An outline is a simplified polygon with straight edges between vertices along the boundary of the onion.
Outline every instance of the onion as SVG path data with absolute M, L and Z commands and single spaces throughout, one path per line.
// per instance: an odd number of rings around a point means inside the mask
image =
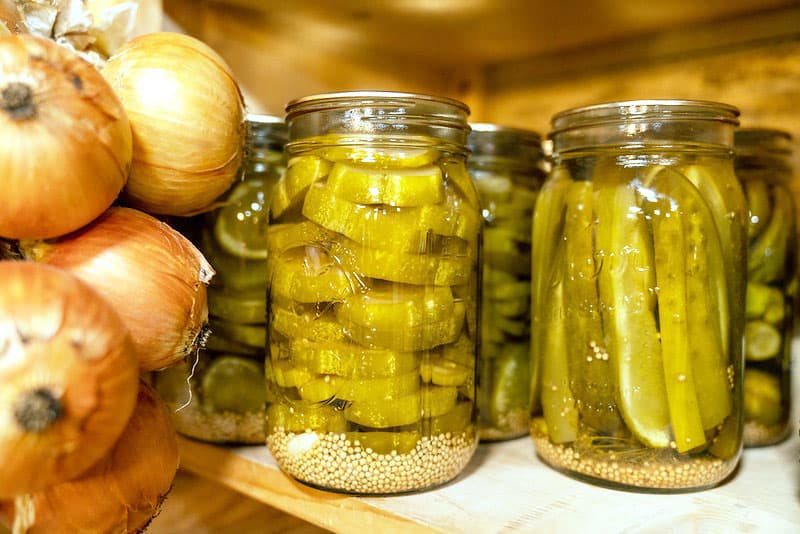
M 145 528 L 158 511 L 173 482 L 180 461 L 177 440 L 170 414 L 165 404 L 151 387 L 141 382 L 136 408 L 121 437 L 107 456 L 79 479 L 57 485 L 32 495 L 26 506 L 32 506 L 32 510 L 19 510 L 26 516 L 30 514 L 32 521 L 28 517 L 20 517 L 19 521 L 32 522 L 28 527 L 28 533 L 69 534 L 80 532 L 138 532 Z M 15 520 L 13 507 L 8 503 L 0 509 L 0 513 L 9 524 Z
M 108 208 L 119 194 L 126 182 L 132 155 L 131 129 L 125 112 L 113 91 L 96 69 L 73 52 L 47 39 L 23 34 L 0 37 L 0 184 L 4 205 L 0 212 L 0 236 L 15 239 L 42 239 L 62 235 L 84 226 Z
M 245 137 L 244 104 L 238 85 L 225 61 L 209 47 L 193 37 L 169 32 L 158 32 L 141 36 L 128 42 L 109 59 L 102 72 L 125 106 L 134 131 L 134 151 L 132 171 L 123 194 L 127 204 L 152 214 L 187 216 L 210 209 L 217 198 L 227 190 L 237 176 L 242 161 Z
M 145 213 L 131 208 L 112 207 L 95 221 L 77 232 L 49 242 L 37 241 L 18 243 L 23 257 L 68 270 L 88 283 L 112 304 L 130 332 L 142 371 L 156 370 L 177 364 L 203 344 L 206 336 L 208 315 L 206 287 L 214 273 L 213 269 L 198 249 L 186 238 L 168 225 Z
M 24 23 L 21 18 L 18 11 L 14 0 L 0 0 L 0 35 L 6 35 L 14 33 L 27 33 Z
M 0 467 L 0 499 L 33 492 L 80 475 L 106 454 L 120 435 L 132 412 L 136 399 L 138 368 L 131 343 L 122 321 L 109 304 L 85 283 L 68 273 L 52 267 L 21 261 L 2 261 L 0 265 Z

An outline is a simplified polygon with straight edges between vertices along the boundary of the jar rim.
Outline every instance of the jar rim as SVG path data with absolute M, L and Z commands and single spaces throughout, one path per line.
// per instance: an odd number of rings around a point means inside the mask
M 683 99 L 642 99 L 600 103 L 568 109 L 555 114 L 551 119 L 552 129 L 550 136 L 572 129 L 599 124 L 652 119 L 655 115 L 662 119 L 689 120 L 706 120 L 723 122 L 738 125 L 739 109 L 732 105 L 715 101 Z
M 491 123 L 475 122 L 470 122 L 469 125 L 473 133 L 506 133 L 513 134 L 525 137 L 526 139 L 535 140 L 540 142 L 542 137 L 540 133 L 534 130 L 530 130 L 522 128 L 512 127 Z
M 245 118 L 249 122 L 260 124 L 284 124 L 285 122 L 283 118 L 278 116 L 266 114 L 251 113 L 247 113 Z
M 360 101 L 360 105 L 368 105 L 378 100 L 407 100 L 422 101 L 446 105 L 456 108 L 469 115 L 470 109 L 465 103 L 453 98 L 437 95 L 418 93 L 368 90 L 348 91 L 314 94 L 295 99 L 286 104 L 285 110 L 288 116 L 310 107 L 315 111 L 323 110 L 338 106 L 345 102 Z

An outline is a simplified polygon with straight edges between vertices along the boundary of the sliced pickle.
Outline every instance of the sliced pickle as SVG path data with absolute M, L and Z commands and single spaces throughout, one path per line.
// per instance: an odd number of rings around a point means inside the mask
M 358 204 L 338 197 L 322 184 L 315 184 L 307 193 L 303 207 L 303 216 L 332 231 L 340 233 L 355 241 L 369 247 L 416 253 L 428 250 L 429 234 L 460 237 L 472 243 L 477 237 L 482 223 L 475 210 L 458 208 L 456 201 L 407 208 Z
M 401 207 L 412 207 L 438 203 L 444 199 L 444 186 L 441 168 L 435 165 L 410 168 L 377 168 L 336 162 L 330 172 L 327 184 L 332 193 L 338 197 L 355 203 L 366 204 L 382 204 Z
M 774 324 L 778 324 L 783 321 L 785 313 L 785 306 L 783 294 L 779 289 L 766 285 L 748 281 L 746 295 L 746 310 L 745 314 L 747 319 L 764 319 Z
M 466 308 L 463 302 L 456 302 L 453 307 L 453 311 L 450 316 L 440 321 L 419 324 L 411 327 L 404 327 L 399 325 L 380 327 L 355 323 L 345 316 L 339 317 L 351 339 L 368 347 L 389 349 L 404 352 L 413 352 L 431 349 L 438 346 L 454 342 L 462 333 L 466 312 Z
M 396 432 L 378 431 L 372 431 L 368 432 L 346 432 L 346 439 L 354 446 L 358 445 L 365 450 L 371 450 L 379 454 L 389 454 L 394 451 L 398 454 L 407 454 L 415 448 L 420 438 L 420 433 L 416 431 L 400 431 Z
M 266 391 L 263 367 L 252 360 L 231 355 L 224 355 L 214 359 L 206 369 L 202 379 L 202 392 L 203 404 L 209 409 L 215 411 L 230 411 L 238 413 L 259 412 L 263 411 L 266 400 Z
M 653 208 L 659 212 L 652 217 L 656 279 L 659 288 L 658 303 L 663 364 L 670 417 L 676 449 L 682 453 L 704 445 L 706 441 L 697 395 L 696 381 L 693 375 L 690 354 L 690 343 L 696 341 L 689 338 L 688 318 L 687 285 L 685 266 L 686 238 L 683 227 L 680 201 L 684 198 L 681 194 L 683 176 L 670 169 L 662 169 L 657 175 L 663 182 L 655 190 L 661 194 Z M 679 199 L 673 202 L 672 194 L 677 194 Z
M 475 351 L 476 347 L 475 342 L 471 339 L 466 334 L 462 334 L 454 343 L 448 344 L 441 347 L 441 354 L 443 359 L 455 362 L 470 369 L 474 369 L 476 360 Z
M 216 220 L 214 224 L 214 235 L 217 241 L 226 252 L 240 258 L 251 259 L 266 259 L 267 255 L 266 235 L 268 224 L 267 202 L 270 194 L 266 181 L 255 179 L 248 179 L 235 186 L 216 215 Z
M 756 421 L 764 425 L 774 425 L 780 423 L 784 416 L 784 409 L 781 398 L 781 386 L 779 378 L 766 372 L 755 369 L 745 369 L 744 376 L 744 410 L 745 420 Z
M 517 318 L 527 313 L 529 309 L 529 298 L 522 298 L 497 301 L 493 303 L 493 307 L 496 312 L 497 313 L 505 318 Z
M 231 354 L 255 357 L 263 357 L 264 347 L 260 346 L 257 347 L 226 338 L 218 333 L 214 333 L 214 320 L 212 319 L 211 324 L 212 334 L 208 336 L 204 346 L 205 350 L 210 352 L 227 353 Z
M 466 243 L 458 238 L 444 238 L 448 239 L 457 239 L 465 245 L 459 255 L 440 254 L 442 253 L 414 254 L 367 247 L 345 238 L 331 248 L 331 254 L 342 262 L 348 270 L 358 273 L 365 277 L 408 284 L 449 286 L 468 283 L 474 261 L 473 253 L 467 249 Z
M 647 447 L 667 448 L 671 440 L 669 411 L 659 337 L 655 319 L 655 296 L 653 289 L 656 285 L 652 246 L 643 214 L 632 209 L 637 205 L 637 194 L 631 185 L 623 183 L 618 185 L 602 184 L 598 196 L 598 223 L 596 235 L 596 246 L 603 256 L 603 265 L 599 273 L 598 282 L 608 349 L 613 358 L 618 384 L 617 405 L 629 430 Z
M 207 296 L 209 313 L 212 317 L 218 317 L 232 322 L 252 324 L 263 324 L 266 319 L 266 292 L 264 288 L 260 289 L 243 291 L 223 290 L 213 287 L 209 287 Z
M 356 138 L 350 140 L 337 136 L 332 136 L 326 140 L 326 136 L 318 138 L 321 144 L 330 143 L 338 146 L 329 146 L 319 149 L 316 153 L 328 160 L 335 162 L 349 162 L 376 168 L 392 167 L 397 168 L 410 168 L 431 165 L 439 159 L 441 154 L 438 150 L 431 148 L 409 147 L 389 147 L 363 146 L 364 141 Z M 347 146 L 348 142 L 357 143 L 352 146 Z
M 277 385 L 283 388 L 298 388 L 314 379 L 315 375 L 306 368 L 302 366 L 298 366 L 287 360 L 273 360 L 271 362 L 271 375 Z
M 302 403 L 297 402 L 290 405 L 282 404 L 271 404 L 267 410 L 267 432 L 271 433 L 274 429 L 281 428 L 286 432 L 301 433 L 306 431 L 343 433 L 347 427 L 347 423 L 341 410 L 338 410 L 331 406 Z
M 420 376 L 423 382 L 430 383 L 441 386 L 459 386 L 464 384 L 472 373 L 472 368 L 443 358 L 433 358 L 428 361 L 423 361 L 420 367 Z
M 249 346 L 263 349 L 266 345 L 266 326 L 262 324 L 255 325 L 251 324 L 243 324 L 217 319 L 212 322 L 211 338 L 216 335 L 235 342 Z
M 201 237 L 201 248 L 204 255 L 216 272 L 211 285 L 238 290 L 265 289 L 267 282 L 266 260 L 255 260 L 238 257 L 224 252 L 213 236 L 211 231 L 204 228 Z
M 419 421 L 422 417 L 421 402 L 421 397 L 419 393 L 414 393 L 400 398 L 357 401 L 352 402 L 345 407 L 344 414 L 347 420 L 362 426 L 374 428 L 385 428 L 408 425 Z
M 267 237 L 268 249 L 274 254 L 282 254 L 291 249 L 308 246 L 326 249 L 330 247 L 330 243 L 338 238 L 335 234 L 310 221 L 303 221 L 298 223 L 273 224 L 268 228 Z
M 291 360 L 303 365 L 313 372 L 323 374 L 330 374 L 350 378 L 363 378 L 390 377 L 419 371 L 419 356 L 412 352 L 401 352 L 371 349 L 355 344 L 329 341 L 325 342 L 314 342 L 295 338 L 290 341 L 289 351 Z
M 270 206 L 270 214 L 273 219 L 279 219 L 286 211 L 299 206 L 309 187 L 315 182 L 324 178 L 328 173 L 331 167 L 331 163 L 313 155 L 306 155 L 291 159 L 286 171 L 274 188 Z
M 470 402 L 458 402 L 453 409 L 446 413 L 436 417 L 426 418 L 422 420 L 422 432 L 424 435 L 435 436 L 448 433 L 455 434 L 466 432 L 472 424 L 473 404 Z
M 313 403 L 322 403 L 331 400 L 336 394 L 340 385 L 338 377 L 325 375 L 312 378 L 304 382 L 298 386 L 298 391 L 301 399 Z
M 426 386 L 421 390 L 423 417 L 437 417 L 445 414 L 449 412 L 455 407 L 459 390 L 455 387 L 430 386 Z
M 769 223 L 772 210 L 768 183 L 764 180 L 745 180 L 743 184 L 749 210 L 748 225 L 748 236 L 751 240 L 757 237 Z
M 442 321 L 452 316 L 454 308 L 453 294 L 450 287 L 409 285 L 375 282 L 367 291 L 349 296 L 336 309 L 337 316 L 343 324 L 354 323 L 372 327 L 378 330 L 418 326 L 423 324 Z
M 393 376 L 372 378 L 355 378 L 351 379 L 341 378 L 337 381 L 336 397 L 342 399 L 356 402 L 386 399 L 398 399 L 418 392 L 420 388 L 418 371 Z
M 566 261 L 566 275 L 564 279 L 564 298 L 569 335 L 567 341 L 571 387 L 577 399 L 582 422 L 598 432 L 614 436 L 624 426 L 616 405 L 617 381 L 614 372 L 613 354 L 609 354 L 605 346 L 596 276 L 599 268 L 595 263 L 594 244 L 595 225 L 594 214 L 593 183 L 588 181 L 571 183 L 568 191 L 564 234 Z
M 337 262 L 324 249 L 308 246 L 301 249 L 294 249 L 280 256 L 272 255 L 269 260 L 272 267 L 271 291 L 274 296 L 303 303 L 330 302 L 343 300 L 359 289 L 360 282 L 339 266 Z
M 755 320 L 746 322 L 745 333 L 745 351 L 746 359 L 750 361 L 763 361 L 777 356 L 781 351 L 782 341 L 782 337 L 778 329 L 774 326 L 764 321 Z
M 284 336 L 291 339 L 305 339 L 311 341 L 345 341 L 347 337 L 344 327 L 330 314 L 318 314 L 311 312 L 297 313 L 290 308 L 273 305 L 272 310 L 273 314 L 271 322 L 271 327 Z
M 477 208 L 481 205 L 477 191 L 466 167 L 462 161 L 444 161 L 442 165 L 445 175 L 446 181 L 450 184 L 454 185 L 456 190 L 465 198 L 472 208 Z

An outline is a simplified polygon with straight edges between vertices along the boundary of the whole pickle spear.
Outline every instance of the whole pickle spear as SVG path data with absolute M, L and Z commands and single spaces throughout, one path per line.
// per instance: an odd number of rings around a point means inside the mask
M 773 195 L 772 217 L 767 227 L 763 230 L 750 249 L 748 259 L 748 282 L 768 283 L 783 279 L 787 272 L 787 259 L 789 238 L 794 231 L 794 216 L 790 194 L 782 191 L 776 191 Z
M 544 184 L 535 207 L 532 235 L 531 290 L 531 385 L 530 390 L 532 415 L 538 412 L 540 397 L 540 369 L 548 357 L 566 358 L 566 346 L 563 346 L 560 353 L 552 353 L 546 345 L 549 336 L 556 335 L 549 326 L 549 311 L 555 303 L 551 304 L 546 293 L 547 287 L 553 277 L 553 272 L 562 273 L 562 267 L 558 261 L 553 261 L 563 228 L 565 208 L 564 198 L 572 179 L 562 167 L 555 167 L 552 179 Z M 497 278 L 501 272 L 487 269 L 484 276 L 492 274 Z M 564 385 L 569 384 L 565 366 Z
M 598 282 L 608 351 L 614 364 L 618 383 L 617 404 L 623 419 L 631 432 L 647 447 L 666 448 L 671 440 L 669 411 L 659 337 L 655 319 L 655 295 L 653 290 L 656 285 L 652 246 L 643 212 L 638 208 L 636 191 L 632 185 L 625 183 L 613 184 L 602 184 L 598 193 L 597 249 L 603 253 L 603 266 L 599 273 Z
M 569 334 L 568 338 L 569 370 L 573 392 L 578 400 L 578 408 L 583 422 L 598 432 L 610 435 L 616 434 L 624 426 L 616 405 L 616 378 L 613 372 L 614 363 L 605 347 L 596 274 L 598 270 L 595 260 L 594 239 L 594 184 L 590 181 L 574 181 L 567 191 L 565 229 L 566 276 L 564 280 L 564 295 Z
M 651 211 L 657 284 L 659 288 L 658 303 L 662 352 L 667 396 L 676 448 L 680 452 L 686 452 L 703 445 L 706 441 L 697 398 L 695 380 L 692 370 L 688 321 L 689 304 L 687 300 L 687 285 L 685 267 L 686 239 L 682 218 L 681 190 L 684 177 L 673 170 L 666 168 L 657 173 L 650 185 L 658 194 Z
M 757 238 L 770 221 L 771 208 L 771 204 L 768 185 L 766 181 L 759 179 L 751 179 L 743 182 L 743 186 L 747 201 L 749 213 L 748 222 L 748 237 L 751 239 Z

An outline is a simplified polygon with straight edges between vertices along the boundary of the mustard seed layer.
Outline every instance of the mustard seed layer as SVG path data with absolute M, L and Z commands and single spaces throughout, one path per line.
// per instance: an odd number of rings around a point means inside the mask
M 402 454 L 393 451 L 388 454 L 379 454 L 368 448 L 363 448 L 358 441 L 352 442 L 346 438 L 346 434 L 332 433 L 320 434 L 309 431 L 301 434 L 287 433 L 278 427 L 267 439 L 267 444 L 277 462 L 286 473 L 303 482 L 320 487 L 343 492 L 358 494 L 391 494 L 422 490 L 443 484 L 455 478 L 468 463 L 478 444 L 473 434 L 452 435 L 448 433 L 431 437 L 422 437 L 410 452 Z
M 765 425 L 756 421 L 745 421 L 743 433 L 743 443 L 745 447 L 753 447 L 766 446 L 776 444 L 788 437 L 791 429 L 789 424 L 785 421 L 772 425 Z
M 265 416 L 263 412 L 242 414 L 228 411 L 220 412 L 212 412 L 199 407 L 197 402 L 193 402 L 184 407 L 179 409 L 173 406 L 173 419 L 177 430 L 180 434 L 200 440 L 219 443 L 254 444 L 263 444 L 266 438 L 265 431 Z

